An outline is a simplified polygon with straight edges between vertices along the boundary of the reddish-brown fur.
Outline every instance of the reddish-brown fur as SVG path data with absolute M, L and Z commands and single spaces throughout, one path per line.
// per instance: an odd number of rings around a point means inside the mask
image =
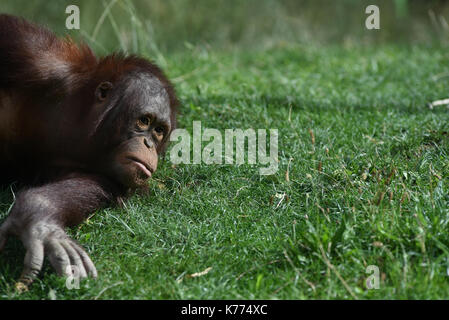
M 44 243 L 46 251 L 58 272 L 64 274 L 58 250 L 52 251 L 51 244 L 57 242 L 78 248 L 61 230 L 66 226 L 78 224 L 91 212 L 108 204 L 115 198 L 126 194 L 128 190 L 141 187 L 157 166 L 157 154 L 163 151 L 169 136 L 176 123 L 176 98 L 172 85 L 157 66 L 142 58 L 115 54 L 98 59 L 87 45 L 77 45 L 69 38 L 61 40 L 50 31 L 19 18 L 7 15 L 0 16 L 0 181 L 18 181 L 25 187 L 17 194 L 17 199 L 8 219 L 0 228 L 0 250 L 10 233 L 21 238 L 30 256 L 40 258 L 26 258 L 23 278 L 34 278 L 41 266 L 40 255 L 32 251 L 33 245 Z M 141 119 L 151 119 L 143 131 Z M 144 164 L 147 169 L 142 169 L 136 163 Z M 154 101 L 166 101 L 166 104 L 158 104 Z M 154 95 L 161 97 L 153 101 Z

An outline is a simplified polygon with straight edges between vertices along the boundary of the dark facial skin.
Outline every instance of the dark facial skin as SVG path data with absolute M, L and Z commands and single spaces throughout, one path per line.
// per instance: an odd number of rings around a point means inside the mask
M 7 218 L 0 227 L 0 252 L 4 246 L 9 235 L 19 236 L 26 249 L 23 272 L 19 280 L 20 288 L 25 288 L 38 276 L 46 256 L 59 275 L 66 276 L 71 275 L 71 266 L 76 267 L 81 277 L 97 276 L 97 270 L 84 249 L 67 235 L 64 229 L 79 224 L 95 211 L 115 203 L 134 190 L 144 188 L 156 170 L 159 154 L 163 151 L 176 122 L 176 110 L 177 100 L 171 84 L 158 67 L 144 59 L 133 56 L 128 57 L 113 55 L 98 59 L 87 46 L 80 46 L 59 39 L 50 31 L 15 17 L 0 14 L 0 180 L 17 181 L 20 189 L 15 192 L 15 202 Z
M 119 123 L 113 120 L 114 113 L 110 118 L 106 117 L 111 123 L 115 123 L 120 134 L 117 139 L 110 142 L 113 146 L 105 162 L 98 164 L 99 168 L 104 167 L 106 174 L 116 178 L 122 184 L 131 187 L 138 187 L 144 185 L 157 168 L 158 154 L 165 143 L 172 126 L 170 117 L 169 96 L 160 81 L 155 77 L 143 74 L 132 74 L 109 93 L 110 100 L 108 108 L 121 114 L 126 113 L 127 117 L 122 119 Z M 109 128 L 99 127 L 100 138 L 103 131 L 110 132 Z M 109 164 L 105 168 L 104 163 Z

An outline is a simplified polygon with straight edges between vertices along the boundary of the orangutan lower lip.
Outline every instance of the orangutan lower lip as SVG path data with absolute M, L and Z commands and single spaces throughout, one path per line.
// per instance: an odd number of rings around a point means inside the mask
M 152 171 L 151 168 L 150 168 L 141 161 L 138 159 L 132 157 L 128 158 L 133 162 L 149 177 L 152 175 Z

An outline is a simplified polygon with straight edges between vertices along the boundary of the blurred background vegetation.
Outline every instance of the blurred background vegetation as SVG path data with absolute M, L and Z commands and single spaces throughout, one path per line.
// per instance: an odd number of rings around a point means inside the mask
M 0 0 L 0 11 L 22 16 L 46 25 L 59 34 L 85 39 L 100 55 L 120 50 L 142 54 L 157 62 L 175 84 L 181 103 L 180 128 L 192 129 L 192 121 L 201 119 L 203 126 L 223 130 L 230 128 L 279 128 L 279 172 L 272 176 L 260 176 L 257 167 L 249 165 L 235 166 L 180 165 L 173 168 L 168 161 L 163 161 L 150 185 L 149 197 L 133 197 L 123 208 L 106 209 L 72 232 L 92 256 L 102 276 L 77 290 L 65 290 L 65 280 L 57 278 L 48 265 L 43 277 L 25 294 L 17 295 L 13 281 L 19 277 L 24 251 L 16 238 L 0 257 L 0 298 L 175 299 L 347 299 L 353 297 L 380 299 L 441 299 L 449 297 L 449 213 L 449 112 L 443 107 L 430 110 L 426 103 L 448 97 L 449 71 L 449 1 L 437 0 L 152 0 Z M 366 265 L 379 265 L 382 274 L 380 290 L 366 290 Z M 71 4 L 79 5 L 81 13 L 81 30 L 67 30 L 65 8 Z M 380 6 L 381 30 L 367 30 L 365 8 L 371 4 Z M 13 201 L 13 194 L 6 188 L 0 195 L 0 220 L 5 217 Z M 192 278 L 192 274 L 214 267 L 206 276 Z
M 2 0 L 0 4 L 0 12 L 24 16 L 34 21 L 45 24 L 60 34 L 68 33 L 77 38 L 83 38 L 91 44 L 97 52 L 104 53 L 119 49 L 130 52 L 148 50 L 152 53 L 164 53 L 188 49 L 195 45 L 222 49 L 239 47 L 264 48 L 294 43 L 315 45 L 338 44 L 346 46 L 356 45 L 376 45 L 388 43 L 413 44 L 436 44 L 447 45 L 449 41 L 449 0 L 387 0 L 383 1 L 347 0 L 202 0 L 77 0 L 50 1 L 46 0 L 22 0 L 8 1 Z M 70 4 L 77 4 L 81 12 L 81 30 L 69 31 L 65 29 L 65 7 Z M 370 4 L 375 4 L 379 6 L 381 14 L 381 30 L 375 31 L 365 29 L 365 8 Z

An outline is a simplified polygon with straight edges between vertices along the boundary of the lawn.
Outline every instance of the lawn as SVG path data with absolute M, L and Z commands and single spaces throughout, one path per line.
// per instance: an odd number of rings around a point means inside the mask
M 223 131 L 229 128 L 277 128 L 279 132 L 279 171 L 273 176 L 260 176 L 258 165 L 171 165 L 168 154 L 155 175 L 148 195 L 133 195 L 122 208 L 110 208 L 97 212 L 85 223 L 70 232 L 87 250 L 99 271 L 99 279 L 82 281 L 79 290 L 67 290 L 64 280 L 57 277 L 47 261 L 41 276 L 27 292 L 20 294 L 14 291 L 14 281 L 20 275 L 24 251 L 18 239 L 11 239 L 0 257 L 0 299 L 277 299 L 444 299 L 449 297 L 449 132 L 449 112 L 445 106 L 429 109 L 427 102 L 449 97 L 449 52 L 441 47 L 407 46 L 308 46 L 281 44 L 264 49 L 213 50 L 197 45 L 184 52 L 164 57 L 164 67 L 174 82 L 182 104 L 178 127 L 192 129 L 192 121 L 201 121 L 203 126 Z M 0 219 L 4 218 L 13 200 L 11 191 L 5 187 L 0 194 Z M 366 283 L 370 264 L 379 267 L 379 289 L 368 289 Z

